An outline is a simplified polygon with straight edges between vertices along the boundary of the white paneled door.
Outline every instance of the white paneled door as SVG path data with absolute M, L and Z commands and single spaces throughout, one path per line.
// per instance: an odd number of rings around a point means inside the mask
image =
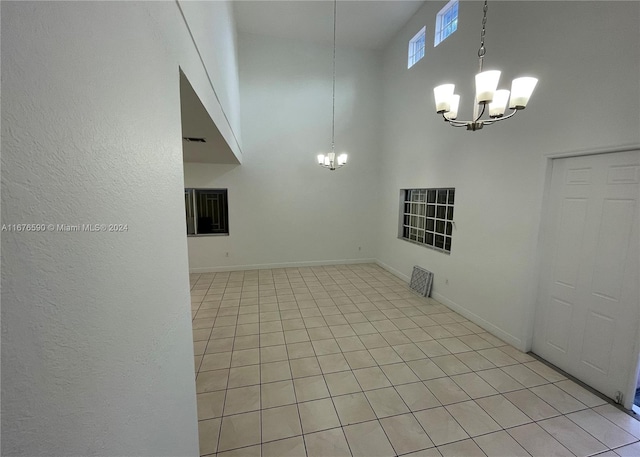
M 557 159 L 553 160 L 552 174 L 544 224 L 540 281 L 532 351 L 614 400 L 618 392 L 628 395 L 638 359 L 638 322 L 640 317 L 639 272 L 640 253 L 639 249 L 640 151 L 635 151 Z M 628 408 L 633 400 L 625 397 L 625 404 Z

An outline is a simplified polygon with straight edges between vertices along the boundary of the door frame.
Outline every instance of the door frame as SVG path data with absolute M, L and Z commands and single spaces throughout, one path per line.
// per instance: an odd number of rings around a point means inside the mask
M 542 248 L 549 235 L 550 228 L 546 222 L 549 203 L 551 197 L 550 193 L 551 181 L 554 160 L 558 159 L 624 152 L 640 151 L 640 143 L 599 148 L 544 154 L 545 168 L 542 203 L 538 216 L 539 221 L 532 266 L 533 272 L 530 287 L 531 305 L 527 308 L 525 336 L 525 346 L 527 350 L 532 350 L 535 326 L 539 311 L 539 289 L 541 278 L 542 260 Z M 635 393 L 637 380 L 640 373 L 640 323 L 636 332 L 633 353 L 634 359 L 628 362 L 631 368 L 626 388 L 623 392 L 623 401 L 621 405 L 628 410 L 632 409 Z

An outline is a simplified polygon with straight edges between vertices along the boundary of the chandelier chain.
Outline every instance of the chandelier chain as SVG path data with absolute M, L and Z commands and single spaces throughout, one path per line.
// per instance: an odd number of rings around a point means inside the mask
M 333 36 L 333 64 L 332 87 L 332 146 L 332 152 L 335 152 L 335 104 L 336 82 L 336 39 L 337 5 L 337 0 L 334 0 L 334 13 Z
M 336 60 L 337 40 L 337 0 L 333 0 L 333 36 L 332 89 L 332 102 L 331 125 L 331 151 L 326 154 L 318 154 L 317 159 L 320 166 L 333 172 L 347 164 L 347 154 L 344 152 L 336 156 L 335 149 L 335 138 L 336 106 L 336 68 L 337 64 Z
M 485 42 L 487 15 L 488 7 L 487 0 L 485 0 L 483 8 L 483 15 L 481 35 L 481 40 L 480 47 L 478 51 L 478 54 L 480 66 L 480 71 L 482 71 L 483 59 L 486 53 Z

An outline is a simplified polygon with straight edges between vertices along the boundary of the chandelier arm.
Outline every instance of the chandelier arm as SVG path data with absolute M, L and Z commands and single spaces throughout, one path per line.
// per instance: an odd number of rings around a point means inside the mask
M 344 165 L 345 164 L 339 165 L 327 165 L 321 164 L 320 166 L 324 168 L 331 170 L 329 171 L 333 171 L 335 170 L 343 167 Z
M 445 116 L 445 113 L 443 113 L 442 116 L 444 121 L 450 123 L 451 125 L 458 124 L 466 124 L 466 121 L 461 121 L 454 119 L 450 119 Z
M 444 120 L 450 124 L 451 126 L 458 127 L 465 127 L 469 124 L 474 123 L 474 121 L 469 121 L 453 119 L 449 119 L 447 118 L 443 115 Z
M 454 119 L 447 119 L 445 116 L 444 120 L 452 126 L 459 127 L 463 127 L 467 125 L 468 123 L 468 121 L 462 121 Z
M 486 108 L 486 103 L 484 103 L 483 102 L 482 107 L 483 105 L 482 110 L 478 116 L 473 122 L 478 122 L 485 112 Z
M 514 116 L 518 111 L 517 109 L 512 109 L 512 112 L 506 116 L 504 116 L 497 118 L 493 118 L 482 122 L 486 125 L 491 125 L 494 123 L 508 119 Z

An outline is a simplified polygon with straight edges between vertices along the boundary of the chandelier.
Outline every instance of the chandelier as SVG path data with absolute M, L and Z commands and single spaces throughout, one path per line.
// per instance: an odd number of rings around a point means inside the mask
M 331 152 L 324 154 L 320 154 L 317 156 L 318 164 L 323 167 L 333 171 L 344 166 L 347 162 L 347 153 L 342 153 L 336 157 L 335 148 L 335 103 L 336 81 L 336 24 L 337 4 L 337 0 L 334 0 L 333 31 L 333 67 L 332 90 L 332 129 Z
M 483 61 L 486 51 L 484 42 L 485 37 L 488 5 L 486 0 L 484 4 L 480 47 L 478 51 L 479 65 L 479 72 L 475 78 L 476 89 L 473 119 L 469 121 L 457 120 L 460 95 L 454 94 L 454 84 L 444 84 L 433 88 L 437 114 L 442 114 L 444 121 L 455 127 L 465 127 L 471 131 L 481 130 L 485 125 L 491 125 L 497 122 L 511 118 L 519 111 L 525 108 L 538 80 L 532 77 L 523 77 L 517 78 L 512 81 L 511 91 L 507 90 L 496 90 L 501 72 L 497 70 L 483 71 Z M 481 119 L 489 105 L 489 119 Z M 512 111 L 508 114 L 504 115 L 507 104 Z

